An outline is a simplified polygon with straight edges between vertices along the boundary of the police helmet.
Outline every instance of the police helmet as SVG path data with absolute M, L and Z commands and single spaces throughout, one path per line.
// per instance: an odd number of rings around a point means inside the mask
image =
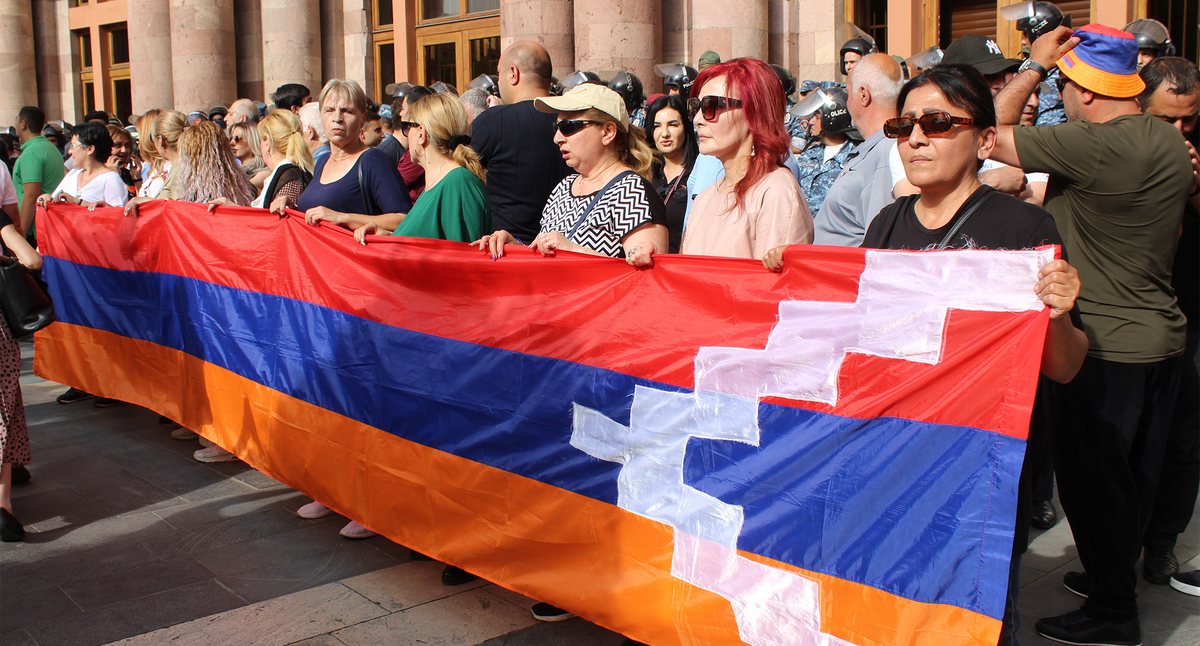
M 499 97 L 498 77 L 493 75 L 481 74 L 467 84 L 467 89 L 478 89 L 482 90 L 488 94 Z
M 681 94 L 685 96 L 689 94 L 693 83 L 699 73 L 695 68 L 681 63 L 674 64 L 662 64 L 654 66 L 656 74 L 664 78 L 664 86 L 668 88 L 676 88 Z
M 845 54 L 849 52 L 857 53 L 861 58 L 879 51 L 874 44 L 866 39 L 861 37 L 855 37 L 845 42 L 842 47 L 839 54 L 840 70 L 843 75 L 848 75 L 846 68 Z
M 771 69 L 775 72 L 783 88 L 783 93 L 785 97 L 790 97 L 796 91 L 797 83 L 791 72 L 782 66 L 775 64 L 770 64 Z
M 577 70 L 570 75 L 563 79 L 560 83 L 563 89 L 564 93 L 583 83 L 589 83 L 604 84 L 596 72 Z
M 1039 1 L 1035 2 L 1031 1 L 1023 4 L 1011 5 L 1001 9 L 1001 16 L 1010 20 L 1015 20 L 1017 29 L 1025 34 L 1031 43 L 1039 37 L 1056 29 L 1060 26 L 1071 27 L 1071 14 L 1064 15 L 1060 9 L 1052 3 Z
M 636 75 L 626 71 L 621 71 L 615 75 L 609 83 L 608 87 L 622 96 L 627 109 L 631 113 L 643 105 L 645 101 L 644 89 L 641 81 Z
M 1135 36 L 1139 50 L 1150 50 L 1155 52 L 1157 56 L 1173 56 L 1176 50 L 1166 27 L 1159 21 L 1152 19 L 1139 19 L 1127 24 L 1123 30 Z
M 828 99 L 820 108 L 822 131 L 829 134 L 837 134 L 849 132 L 854 128 L 847 106 L 848 102 L 848 93 L 839 87 L 824 91 Z

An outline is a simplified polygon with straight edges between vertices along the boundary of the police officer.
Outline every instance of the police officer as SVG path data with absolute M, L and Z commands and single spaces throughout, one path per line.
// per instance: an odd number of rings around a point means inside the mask
M 1060 26 L 1071 27 L 1071 15 L 1062 13 L 1055 5 L 1048 2 L 1035 2 L 1024 5 L 1013 5 L 1001 10 L 1001 16 L 1015 20 L 1017 29 L 1022 32 L 1022 53 L 1028 55 L 1032 42 L 1042 35 L 1053 31 Z M 1057 68 L 1051 69 L 1039 91 L 1039 113 L 1036 126 L 1056 125 L 1067 120 L 1063 106 L 1062 99 L 1057 90 L 1059 72 Z M 1013 11 L 1027 11 L 1022 15 L 1013 14 Z M 1023 65 L 1018 71 L 1028 69 L 1027 65 Z
M 879 51 L 873 42 L 861 37 L 854 37 L 845 42 L 840 51 L 840 71 L 844 76 L 849 77 L 850 73 L 860 60 L 864 57 L 868 55 Z
M 810 115 L 812 125 L 805 148 L 796 156 L 800 172 L 799 180 L 811 212 L 817 214 L 822 206 L 830 187 L 837 178 L 855 146 L 848 133 L 853 131 L 852 119 L 847 108 L 847 93 L 839 87 L 828 91 L 817 90 L 824 98 L 816 112 Z M 799 104 L 797 108 L 804 109 Z
M 1136 20 L 1126 25 L 1123 30 L 1133 34 L 1138 44 L 1138 70 L 1142 68 L 1149 62 L 1160 56 L 1175 56 L 1175 46 L 1171 40 L 1167 28 L 1159 21 L 1152 19 L 1145 18 Z
M 791 145 L 794 153 L 799 152 L 807 133 L 807 129 L 803 120 L 791 112 L 793 103 L 792 96 L 796 91 L 796 80 L 789 70 L 779 65 L 771 64 L 770 66 L 779 79 L 783 87 L 785 100 L 784 111 L 784 125 L 791 139 Z
M 695 68 L 681 63 L 675 64 L 662 64 L 655 66 L 655 73 L 664 78 L 664 85 L 669 95 L 680 95 L 686 98 L 689 94 L 693 82 L 699 73 Z
M 644 128 L 645 120 L 645 98 L 643 85 L 639 77 L 627 71 L 621 71 L 609 82 L 608 87 L 619 94 L 625 102 L 631 125 L 640 128 Z

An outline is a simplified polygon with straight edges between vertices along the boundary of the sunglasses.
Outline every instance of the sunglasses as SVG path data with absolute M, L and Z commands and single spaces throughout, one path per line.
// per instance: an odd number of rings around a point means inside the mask
M 588 125 L 593 124 L 600 125 L 601 122 L 593 120 L 584 120 L 564 120 L 556 122 L 555 126 L 559 133 L 565 137 L 569 137 L 583 129 Z
M 408 136 L 409 132 L 412 127 L 418 127 L 421 125 L 414 122 L 404 121 L 400 121 L 399 126 L 402 136 Z
M 1070 79 L 1065 77 L 1061 75 L 1055 80 L 1056 87 L 1060 96 L 1062 95 L 1064 91 L 1066 86 Z
M 924 114 L 918 118 L 906 117 L 900 117 L 889 119 L 885 122 L 883 129 L 886 137 L 896 139 L 906 139 L 911 136 L 914 126 L 919 124 L 924 135 L 934 135 L 948 132 L 956 125 L 970 125 L 974 123 L 974 119 L 963 117 L 957 117 L 941 111 Z
M 708 95 L 701 98 L 692 98 L 688 99 L 689 118 L 694 120 L 698 112 L 707 121 L 716 121 L 718 113 L 727 109 L 741 108 L 743 104 L 742 100 L 722 96 Z
M 238 135 L 236 135 L 231 138 L 232 143 L 238 143 L 242 141 L 243 140 L 242 136 Z

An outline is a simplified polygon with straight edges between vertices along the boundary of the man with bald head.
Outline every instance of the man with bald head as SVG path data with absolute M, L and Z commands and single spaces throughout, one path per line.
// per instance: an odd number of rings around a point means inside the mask
M 859 246 L 872 219 L 886 206 L 894 201 L 889 159 L 896 142 L 884 137 L 883 126 L 886 120 L 897 116 L 897 99 L 903 83 L 901 69 L 895 59 L 885 54 L 871 54 L 861 59 L 850 74 L 848 85 L 848 108 L 855 126 L 866 139 L 848 157 L 840 176 L 831 186 L 821 209 L 814 218 L 815 233 L 814 244 L 845 246 Z
M 550 96 L 552 65 L 548 52 L 537 42 L 524 41 L 513 44 L 502 53 L 499 63 L 499 91 L 504 104 L 487 109 L 471 123 L 472 144 L 488 173 L 487 187 L 494 230 L 505 229 L 526 244 L 538 234 L 543 208 L 552 190 L 570 171 L 553 141 L 556 116 L 536 110 L 533 99 Z

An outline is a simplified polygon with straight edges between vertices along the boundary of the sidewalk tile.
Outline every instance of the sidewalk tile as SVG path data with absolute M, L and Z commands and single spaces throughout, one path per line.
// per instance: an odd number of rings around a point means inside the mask
M 454 587 L 442 585 L 440 576 L 446 564 L 434 561 L 414 561 L 344 580 L 342 583 L 390 612 L 394 612 L 484 586 L 489 583 L 482 579 Z
M 374 646 L 385 644 L 392 646 L 424 646 L 430 644 L 442 646 L 469 646 L 531 626 L 535 621 L 527 611 L 477 589 L 461 593 L 334 632 L 335 636 L 348 646 Z
M 3 626 L 5 631 L 11 631 L 67 615 L 76 615 L 84 612 L 60 589 L 55 587 L 19 593 L 17 589 L 11 589 L 6 586 L 4 592 L 0 599 L 0 626 Z
M 84 611 L 88 611 L 182 587 L 194 583 L 214 579 L 213 573 L 190 557 L 181 557 L 148 564 L 117 573 L 77 580 L 62 586 L 62 590 Z
M 248 601 L 255 602 L 334 582 L 391 566 L 395 564 L 395 560 L 364 545 L 338 545 L 332 550 L 298 555 L 285 562 L 279 562 L 263 567 L 243 571 L 233 575 L 224 575 L 217 578 L 220 582 Z
M 35 590 L 63 585 L 80 579 L 109 574 L 116 575 L 125 570 L 159 560 L 155 554 L 135 541 L 107 544 L 94 548 L 69 552 L 53 557 L 24 562 L 18 561 L 3 564 L 4 589 Z M 6 550 L 0 552 L 4 556 L 8 555 Z M 34 547 L 25 544 L 25 548 Z
M 111 607 L 115 611 L 137 626 L 137 630 L 125 636 L 132 636 L 218 614 L 245 606 L 245 601 L 212 579 L 129 600 Z
M 4 644 L 4 646 L 38 646 L 27 632 L 23 629 L 0 633 L 0 644 Z
M 385 611 L 341 584 L 333 583 L 308 590 L 132 637 L 119 642 L 120 646 L 160 646 L 168 643 L 172 646 L 210 646 L 214 644 L 236 644 L 240 646 L 276 646 L 293 643 L 382 616 Z
M 206 500 L 160 510 L 153 513 L 177 528 L 184 529 L 213 524 L 238 517 L 263 513 L 271 509 L 280 509 L 295 517 L 295 510 L 310 500 L 298 492 L 291 490 L 254 490 L 243 487 L 240 494 Z
M 121 472 L 71 483 L 70 487 L 85 497 L 119 514 L 132 513 L 143 513 L 167 507 L 183 504 L 188 502 L 127 471 L 121 470 Z
M 28 627 L 27 631 L 39 645 L 58 644 L 76 646 L 98 646 L 107 642 L 140 633 L 140 627 L 110 608 L 88 613 L 60 618 Z
M 169 533 L 143 539 L 141 543 L 163 558 L 169 558 L 208 551 L 307 527 L 308 522 L 279 508 L 269 508 L 261 512 L 243 515 L 236 515 L 219 522 L 189 527 Z M 172 516 L 166 516 L 168 524 Z
M 28 545 L 37 545 L 38 554 L 43 558 L 112 543 L 131 542 L 142 538 L 160 535 L 174 531 L 171 526 L 152 514 L 142 514 L 126 517 L 111 516 L 88 522 L 71 515 L 63 515 L 39 523 L 35 526 L 39 533 L 32 535 L 27 533 L 25 541 Z

